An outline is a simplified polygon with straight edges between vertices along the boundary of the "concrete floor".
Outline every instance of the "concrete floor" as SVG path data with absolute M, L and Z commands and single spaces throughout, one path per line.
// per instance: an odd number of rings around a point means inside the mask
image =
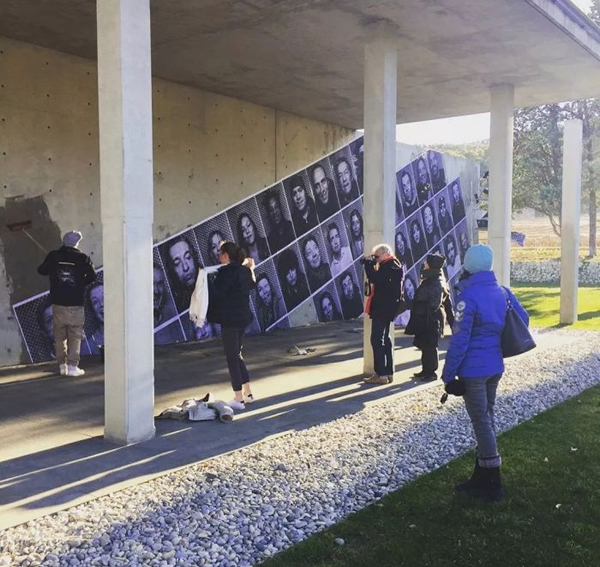
M 280 331 L 271 335 L 248 337 L 245 355 L 258 401 L 236 417 L 233 423 L 156 421 L 156 438 L 147 442 L 125 447 L 116 446 L 103 441 L 103 366 L 97 358 L 85 358 L 82 363 L 87 372 L 82 378 L 66 378 L 55 375 L 55 365 L 46 364 L 0 370 L 0 526 L 9 527 L 101 496 L 193 463 L 197 463 L 272 437 L 307 428 L 357 411 L 384 398 L 402 395 L 418 385 L 409 378 L 419 365 L 419 353 L 411 346 L 411 338 L 397 332 L 396 381 L 390 386 L 367 386 L 362 383 L 362 322 L 341 322 L 332 324 Z M 155 349 L 155 414 L 189 397 L 201 397 L 209 390 L 225 401 L 232 397 L 220 342 L 174 345 Z M 286 352 L 295 344 L 317 349 L 307 356 L 295 356 Z

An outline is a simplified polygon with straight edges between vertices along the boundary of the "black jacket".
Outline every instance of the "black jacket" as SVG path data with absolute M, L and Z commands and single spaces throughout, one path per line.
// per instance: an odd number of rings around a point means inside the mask
M 44 261 L 37 269 L 40 275 L 49 276 L 50 282 L 50 299 L 52 304 L 64 306 L 83 306 L 85 289 L 87 285 L 95 281 L 96 276 L 93 264 L 88 256 L 76 248 L 63 245 L 60 249 L 52 251 L 47 255 Z
M 207 321 L 214 323 L 220 323 L 223 327 L 246 328 L 252 321 L 253 317 L 249 303 L 249 292 L 255 285 L 250 269 L 238 263 L 232 262 L 222 267 L 209 284 L 209 303 L 207 315 Z
M 444 304 L 449 301 L 449 291 L 441 270 L 428 269 L 423 272 L 423 279 L 416 292 L 412 305 L 410 319 L 405 331 L 406 334 L 415 336 L 413 343 L 417 348 L 437 348 L 439 339 L 443 332 L 445 321 L 445 314 L 446 308 Z
M 402 266 L 396 258 L 380 264 L 379 269 L 375 270 L 374 264 L 370 262 L 365 262 L 365 269 L 366 275 L 370 284 L 374 284 L 373 296 L 370 303 L 369 314 L 371 318 L 392 321 L 398 313 L 400 302 L 402 295 L 402 287 L 404 276 L 404 271 Z

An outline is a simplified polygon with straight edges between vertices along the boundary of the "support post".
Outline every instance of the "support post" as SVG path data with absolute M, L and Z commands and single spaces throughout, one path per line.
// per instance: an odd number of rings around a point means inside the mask
M 393 248 L 394 236 L 396 183 L 395 178 L 397 86 L 397 30 L 391 26 L 381 25 L 374 25 L 368 31 L 365 47 L 364 88 L 364 221 L 365 253 L 369 254 L 373 246 L 382 242 L 389 243 Z M 364 332 L 363 340 L 364 358 L 363 372 L 368 373 L 373 372 L 373 355 L 370 342 L 371 320 L 365 315 L 363 326 Z
M 494 253 L 494 271 L 499 283 L 506 286 L 510 285 L 510 258 L 511 236 L 512 202 L 513 148 L 514 110 L 514 86 L 507 84 L 494 85 L 491 90 L 490 157 L 488 229 L 488 242 Z
M 562 192 L 561 235 L 561 277 L 560 300 L 560 324 L 572 324 L 576 322 L 578 317 L 578 285 L 580 225 L 581 182 L 582 176 L 582 134 L 583 130 L 582 121 L 578 119 L 574 119 L 565 122 L 563 136 L 563 169 Z
M 154 437 L 154 377 L 152 257 L 153 185 L 150 17 L 149 0 L 102 0 L 97 3 L 98 70 L 100 151 L 101 213 L 102 218 L 105 312 L 105 439 L 120 444 L 130 444 Z

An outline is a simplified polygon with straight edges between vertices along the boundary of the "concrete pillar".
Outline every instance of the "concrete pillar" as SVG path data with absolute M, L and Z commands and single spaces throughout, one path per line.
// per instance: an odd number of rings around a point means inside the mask
M 102 0 L 97 3 L 101 208 L 103 231 L 104 287 L 105 299 L 105 439 L 121 444 L 140 442 L 154 436 L 154 378 L 152 259 L 153 186 L 150 18 L 149 0 Z
M 578 119 L 565 121 L 563 137 L 563 170 L 562 193 L 561 236 L 561 279 L 560 302 L 560 324 L 571 324 L 576 322 L 578 317 L 578 279 L 579 257 L 580 223 L 581 184 L 582 176 L 582 121 Z
M 395 166 L 397 87 L 397 30 L 390 26 L 375 25 L 368 30 L 365 47 L 364 86 L 364 222 L 365 252 L 368 254 L 373 246 L 382 242 L 386 242 L 393 246 L 394 239 L 395 207 Z M 371 320 L 365 315 L 364 324 L 364 373 L 373 372 L 373 357 L 370 342 Z
M 488 241 L 494 252 L 494 271 L 500 284 L 510 286 L 510 258 L 511 236 L 512 196 L 514 104 L 514 86 L 507 84 L 492 86 L 491 94 L 490 154 L 489 162 Z

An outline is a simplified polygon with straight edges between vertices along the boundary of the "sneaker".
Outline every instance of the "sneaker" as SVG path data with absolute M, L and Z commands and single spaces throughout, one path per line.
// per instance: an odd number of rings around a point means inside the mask
M 81 376 L 85 374 L 85 371 L 77 366 L 73 366 L 69 365 L 68 368 L 67 375 L 70 376 Z
M 67 364 L 60 364 L 59 367 L 59 374 L 63 376 L 67 375 L 68 371 L 68 367 Z
M 394 379 L 393 375 L 388 375 L 387 378 L 388 384 L 389 384 L 393 383 Z
M 236 411 L 242 411 L 246 409 L 245 407 L 245 403 L 242 401 L 233 400 L 229 402 L 228 401 L 227 405 Z
M 428 375 L 423 375 L 420 379 L 420 381 L 424 383 L 428 382 L 432 382 L 438 379 L 436 372 L 433 373 Z
M 253 394 L 245 394 L 244 397 L 244 401 L 246 404 L 250 404 L 255 402 L 256 400 Z
M 425 375 L 425 374 L 422 370 L 418 372 L 417 372 L 412 375 L 413 378 L 415 378 L 419 379 L 424 377 Z
M 364 379 L 364 383 L 369 384 L 380 385 L 384 385 L 388 384 L 388 377 L 386 376 L 380 376 L 376 374 L 374 374 L 369 377 Z

